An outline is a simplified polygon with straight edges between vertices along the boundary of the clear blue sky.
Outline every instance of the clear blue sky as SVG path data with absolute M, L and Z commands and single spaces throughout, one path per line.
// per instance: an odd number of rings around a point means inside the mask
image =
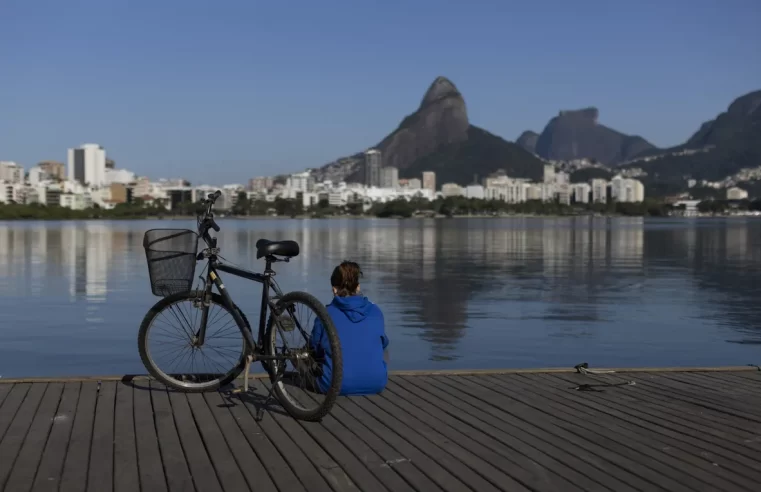
M 254 175 L 283 173 L 316 166 L 375 144 L 416 108 L 428 85 L 440 74 L 450 78 L 464 94 L 471 122 L 512 141 L 525 129 L 540 131 L 556 111 L 594 105 L 600 109 L 600 122 L 626 133 L 640 134 L 659 146 L 680 144 L 705 120 L 712 118 L 738 96 L 761 87 L 761 3 L 757 0 L 532 1 L 364 0 L 319 1 L 199 0 L 0 0 L 0 160 L 14 160 L 28 167 L 43 159 L 65 160 L 67 148 L 90 142 L 103 144 L 117 165 L 154 178 L 184 176 L 197 184 L 243 182 Z

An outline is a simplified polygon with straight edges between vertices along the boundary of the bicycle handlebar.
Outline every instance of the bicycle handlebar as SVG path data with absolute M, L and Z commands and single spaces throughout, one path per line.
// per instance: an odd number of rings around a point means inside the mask
M 220 228 L 213 218 L 212 208 L 217 199 L 221 196 L 222 192 L 218 190 L 208 195 L 207 199 L 201 201 L 202 208 L 199 210 L 198 217 L 198 234 L 209 244 L 211 239 L 208 235 L 208 231 L 211 227 L 215 232 L 220 232 Z

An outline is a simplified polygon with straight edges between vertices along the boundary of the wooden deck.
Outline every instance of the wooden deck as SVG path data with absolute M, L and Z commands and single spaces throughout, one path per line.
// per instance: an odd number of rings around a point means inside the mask
M 552 372 L 458 373 L 392 376 L 386 391 L 379 396 L 340 399 L 330 416 L 316 424 L 297 422 L 272 405 L 261 422 L 255 422 L 255 401 L 223 393 L 187 394 L 169 391 L 142 377 L 128 382 L 80 380 L 0 383 L 0 490 L 12 492 L 33 491 L 300 491 L 519 491 L 713 491 L 761 491 L 761 371 L 623 372 L 601 375 Z M 263 385 L 257 380 L 253 387 L 261 394 Z

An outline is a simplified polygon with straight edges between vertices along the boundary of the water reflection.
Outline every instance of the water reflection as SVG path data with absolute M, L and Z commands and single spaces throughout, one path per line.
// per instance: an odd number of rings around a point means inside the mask
M 393 345 L 394 368 L 525 366 L 568 365 L 592 358 L 599 365 L 650 365 L 744 363 L 756 360 L 761 326 L 761 222 L 753 219 L 661 221 L 598 218 L 524 219 L 380 220 L 223 220 L 220 241 L 223 255 L 232 262 L 258 269 L 254 245 L 259 238 L 298 240 L 303 255 L 278 268 L 278 280 L 286 290 L 308 290 L 327 302 L 330 296 L 328 278 L 333 266 L 344 259 L 355 259 L 364 267 L 363 290 L 383 308 Z M 0 354 L 35 354 L 40 339 L 59 341 L 43 349 L 59 359 L 78 352 L 80 357 L 65 359 L 71 370 L 86 373 L 141 371 L 133 341 L 140 321 L 152 302 L 141 241 L 144 231 L 153 227 L 193 227 L 193 222 L 64 222 L 0 223 L 0 318 L 7 343 Z M 225 280 L 250 319 L 258 319 L 256 290 L 235 279 Z M 60 373 L 59 367 L 37 367 L 16 357 L 17 368 L 0 367 L 0 374 Z M 101 367 L 107 354 L 112 372 Z

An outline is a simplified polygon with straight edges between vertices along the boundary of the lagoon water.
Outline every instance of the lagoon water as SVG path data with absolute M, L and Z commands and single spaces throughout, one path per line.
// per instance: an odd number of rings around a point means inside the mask
M 231 262 L 260 270 L 253 246 L 258 238 L 296 239 L 303 253 L 289 263 L 275 265 L 282 290 L 308 290 L 326 303 L 330 300 L 329 274 L 341 259 L 356 259 L 364 269 L 363 291 L 383 309 L 391 342 L 391 369 L 427 369 L 525 367 L 570 367 L 585 360 L 592 366 L 701 366 L 761 364 L 761 220 L 752 218 L 700 219 L 584 218 L 543 218 L 420 220 L 244 220 L 220 219 L 219 240 L 223 255 Z M 150 228 L 194 228 L 194 221 L 0 222 L 0 377 L 145 374 L 137 349 L 137 332 L 144 314 L 159 299 L 151 295 L 141 237 Z M 258 320 L 259 285 L 228 276 L 223 280 L 250 320 Z

